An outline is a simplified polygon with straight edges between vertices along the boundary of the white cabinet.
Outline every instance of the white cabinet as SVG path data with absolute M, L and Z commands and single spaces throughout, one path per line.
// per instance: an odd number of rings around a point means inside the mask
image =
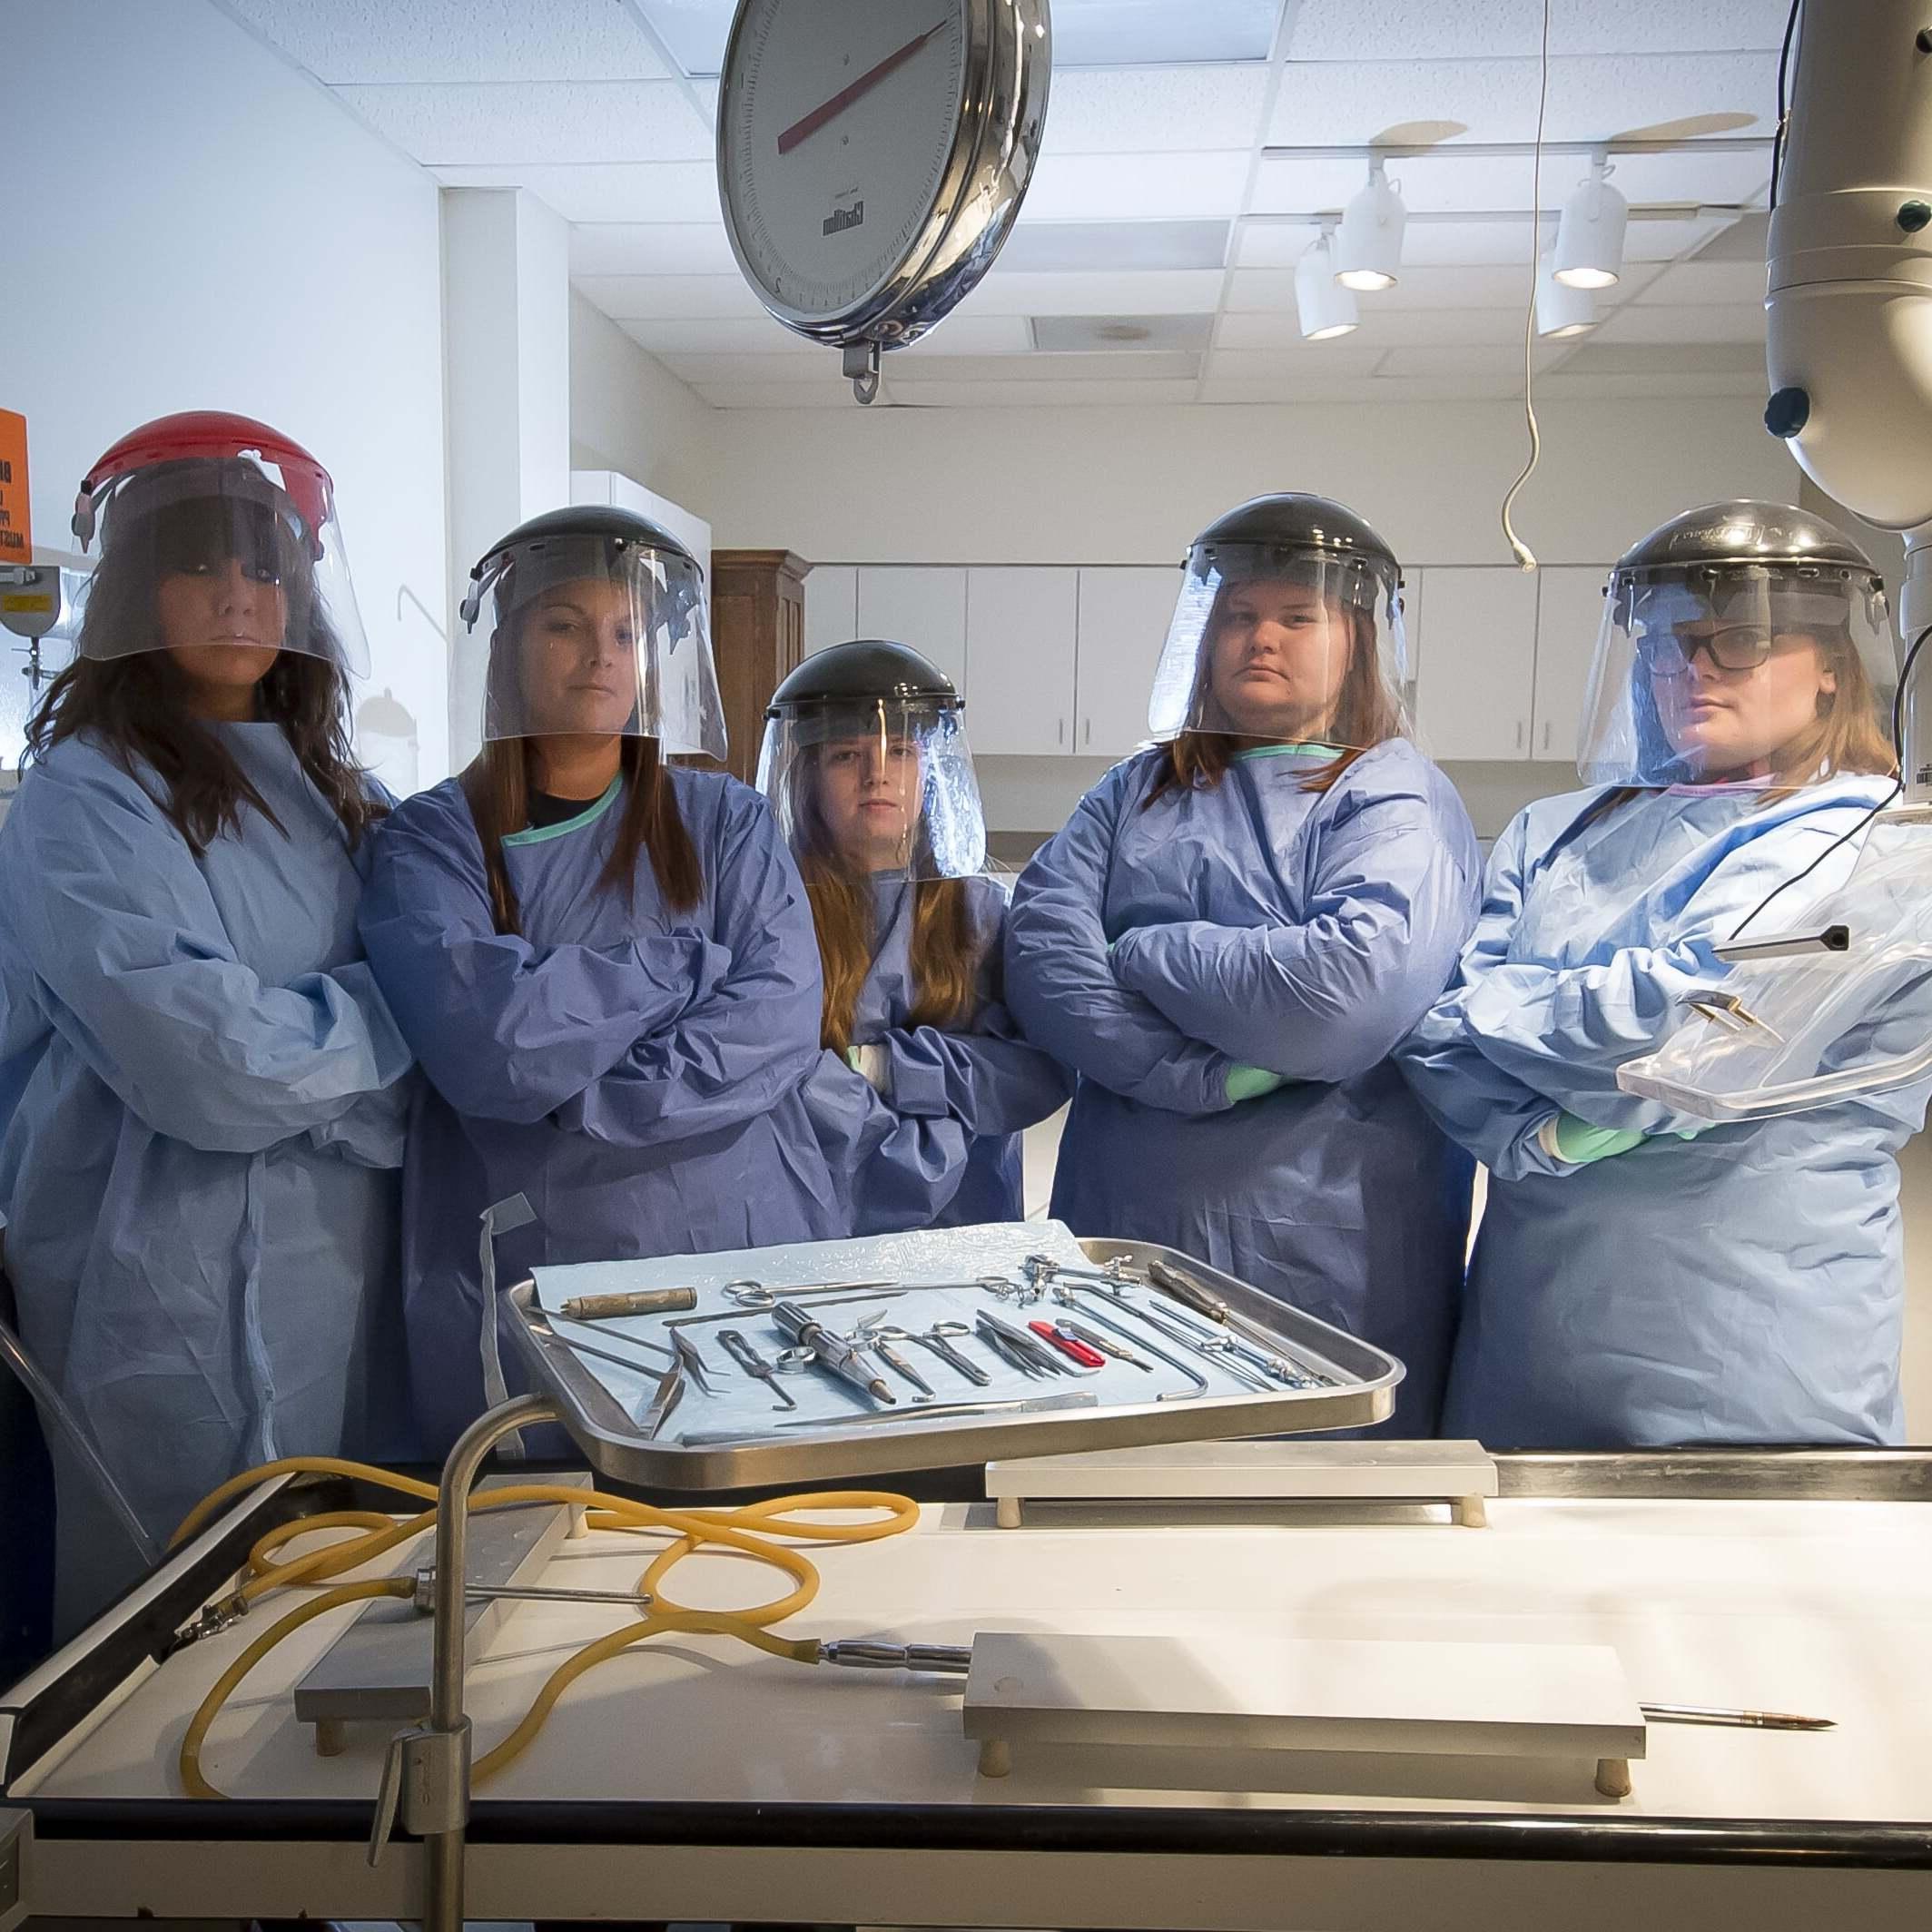
M 968 729 L 975 754 L 1053 755 L 1072 748 L 1079 570 L 1059 567 L 974 567 L 968 571 L 966 590 Z
M 1083 567 L 1079 585 L 1076 728 L 1070 748 L 1079 754 L 1120 759 L 1147 739 L 1148 697 L 1180 586 L 1180 572 L 1169 567 Z
M 806 656 L 859 636 L 857 623 L 857 568 L 852 565 L 815 567 L 805 577 L 803 650 Z
M 1578 731 L 1604 604 L 1603 590 L 1610 573 L 1608 567 L 1553 567 L 1539 571 L 1536 670 L 1532 756 L 1567 764 L 1576 757 Z
M 1537 646 L 1537 586 L 1535 575 L 1506 567 L 1434 567 L 1420 572 L 1419 672 L 1415 712 L 1424 746 L 1437 760 L 1505 761 L 1528 758 Z
M 902 643 L 926 656 L 963 691 L 966 685 L 966 570 L 961 567 L 860 567 L 857 573 L 855 636 Z

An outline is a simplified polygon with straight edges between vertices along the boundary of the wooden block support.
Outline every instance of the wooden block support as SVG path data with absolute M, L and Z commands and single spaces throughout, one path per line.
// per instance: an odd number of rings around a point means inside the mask
M 1630 1796 L 1633 1788 L 1630 1765 L 1628 1760 L 1606 1758 L 1599 1760 L 1594 1782 L 1596 1790 L 1605 1797 L 1620 1799 Z

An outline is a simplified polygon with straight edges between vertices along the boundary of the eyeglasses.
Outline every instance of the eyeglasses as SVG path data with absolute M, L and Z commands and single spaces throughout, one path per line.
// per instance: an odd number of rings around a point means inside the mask
M 1688 675 L 1696 657 L 1703 653 L 1717 670 L 1740 674 L 1760 668 L 1772 656 L 1778 639 L 1769 627 L 1758 625 L 1737 625 L 1688 636 L 1668 629 L 1641 636 L 1636 642 L 1637 656 L 1651 677 L 1676 678 Z

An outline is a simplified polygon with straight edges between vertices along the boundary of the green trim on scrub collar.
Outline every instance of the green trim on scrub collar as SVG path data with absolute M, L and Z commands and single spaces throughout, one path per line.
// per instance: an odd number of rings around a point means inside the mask
M 1237 762 L 1283 756 L 1315 758 L 1331 760 L 1346 755 L 1345 748 L 1317 742 L 1291 742 L 1283 744 L 1251 747 L 1236 754 Z
M 505 836 L 501 843 L 506 846 L 522 846 L 537 844 L 566 835 L 593 823 L 602 816 L 617 796 L 624 783 L 621 772 L 602 795 L 579 814 L 556 824 L 539 828 L 533 827 Z

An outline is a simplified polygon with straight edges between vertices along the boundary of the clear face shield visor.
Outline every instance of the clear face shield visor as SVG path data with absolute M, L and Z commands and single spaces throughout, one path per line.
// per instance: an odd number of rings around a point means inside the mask
M 951 701 L 912 698 L 827 700 L 788 706 L 767 719 L 757 782 L 800 865 L 832 864 L 869 875 L 899 873 L 914 880 L 969 877 L 983 872 L 987 862 L 983 812 L 960 705 Z
M 284 478 L 279 467 L 258 457 L 166 460 L 105 479 L 90 497 L 88 522 L 98 537 L 99 559 L 74 599 L 80 655 L 106 661 L 179 644 L 270 646 L 317 657 L 355 675 L 368 675 L 370 657 L 340 532 L 328 496 L 307 477 Z M 160 604 L 167 599 L 169 626 L 163 631 Z
M 1378 561 L 1279 546 L 1219 544 L 1198 547 L 1188 559 L 1149 703 L 1148 731 L 1158 741 L 1194 732 L 1360 751 L 1405 730 L 1403 699 L 1407 657 L 1398 578 L 1391 567 Z
M 657 740 L 665 754 L 725 755 L 725 728 L 707 626 L 701 569 L 685 553 L 622 538 L 564 536 L 518 545 L 492 557 L 474 575 L 461 609 L 466 626 L 473 629 L 487 608 L 493 616 L 483 730 L 486 742 L 548 735 L 638 736 Z
M 1787 786 L 1819 783 L 1848 772 L 1875 773 L 1885 768 L 1897 673 L 1888 611 L 1882 585 L 1868 576 L 1836 567 L 1746 565 L 1658 576 L 1634 572 L 1612 577 L 1580 739 L 1580 774 L 1591 784 L 1652 786 L 1723 784 Z

